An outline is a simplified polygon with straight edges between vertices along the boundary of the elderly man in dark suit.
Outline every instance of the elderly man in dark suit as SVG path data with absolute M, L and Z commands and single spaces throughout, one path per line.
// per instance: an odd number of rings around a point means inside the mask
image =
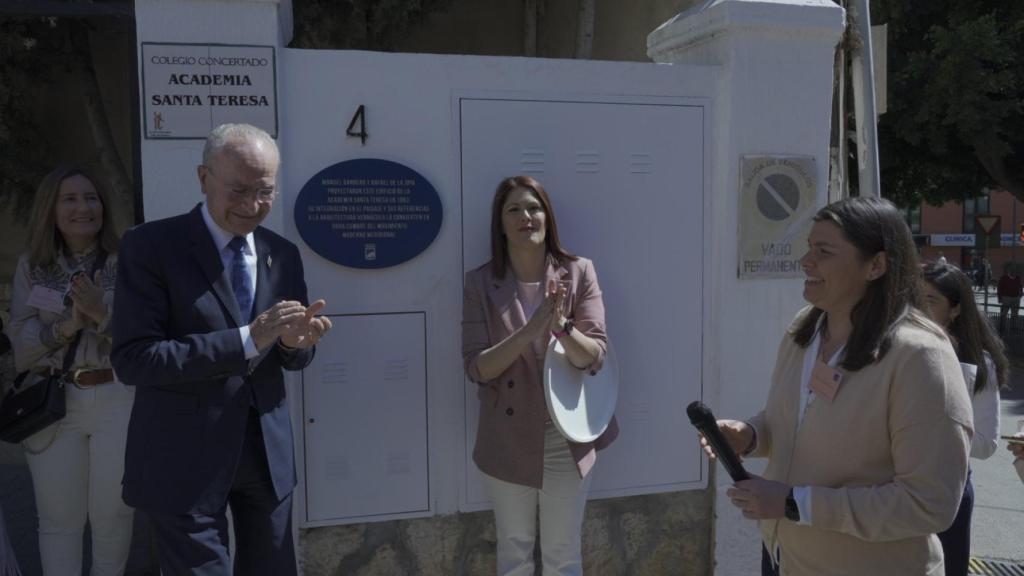
M 296 482 L 291 426 L 282 370 L 302 370 L 312 359 L 316 342 L 332 326 L 329 319 L 316 315 L 326 304 L 321 300 L 308 306 L 300 253 L 295 245 L 259 225 L 271 210 L 280 156 L 272 138 L 257 127 L 231 123 L 217 127 L 207 139 L 197 177 L 206 200 L 187 214 L 140 225 L 127 233 L 122 241 L 115 297 L 112 362 L 118 377 L 137 390 L 128 433 L 123 498 L 150 518 L 158 541 L 162 574 L 225 575 L 229 573 L 227 506 L 232 510 L 236 548 L 233 574 L 278 576 L 297 573 L 291 525 L 291 495 Z

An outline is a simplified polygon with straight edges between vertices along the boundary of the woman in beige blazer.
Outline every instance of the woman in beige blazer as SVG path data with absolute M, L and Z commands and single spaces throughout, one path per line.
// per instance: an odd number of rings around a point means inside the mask
M 762 573 L 792 575 L 943 575 L 943 551 L 935 534 L 951 526 L 965 485 L 972 429 L 971 405 L 956 354 L 943 330 L 914 308 L 922 304 L 915 246 L 901 214 L 890 202 L 878 199 L 852 198 L 825 207 L 815 217 L 802 265 L 805 273 L 804 298 L 812 305 L 800 312 L 782 340 L 765 409 L 748 421 L 720 420 L 719 426 L 736 452 L 769 459 L 764 476 L 738 482 L 726 493 L 747 518 L 760 520 L 765 552 Z
M 534 178 L 518 176 L 501 181 L 492 202 L 491 261 L 465 275 L 462 342 L 465 371 L 469 379 L 479 385 L 480 418 L 473 460 L 484 474 L 494 505 L 497 533 L 497 574 L 502 575 L 534 575 L 533 555 L 538 507 L 540 514 L 541 555 L 544 575 L 581 575 L 580 529 L 596 451 L 610 444 L 619 432 L 614 419 L 606 432 L 594 443 L 580 444 L 567 441 L 550 422 L 542 388 L 542 369 L 549 340 L 557 337 L 574 367 L 594 373 L 601 368 L 607 345 L 602 295 L 592 261 L 568 253 L 560 244 L 554 212 L 545 189 Z

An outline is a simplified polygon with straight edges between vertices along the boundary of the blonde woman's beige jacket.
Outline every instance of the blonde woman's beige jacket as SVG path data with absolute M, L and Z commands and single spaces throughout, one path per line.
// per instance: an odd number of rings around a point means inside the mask
M 94 249 L 71 259 L 62 253 L 53 264 L 41 267 L 29 265 L 27 253 L 19 257 L 13 280 L 13 289 L 11 305 L 11 320 L 7 332 L 12 341 L 16 368 L 19 372 L 38 369 L 61 368 L 68 343 L 57 340 L 53 329 L 55 321 L 71 319 L 72 307 L 67 305 L 59 312 L 40 308 L 32 304 L 30 297 L 35 289 L 48 290 L 62 295 L 69 289 L 71 276 L 75 271 L 90 271 L 99 252 Z M 105 321 L 100 325 L 89 322 L 84 329 L 70 369 L 110 369 L 111 331 L 112 310 L 117 266 L 117 254 L 109 254 L 98 279 L 104 291 L 104 302 L 108 311 Z
M 909 313 L 895 330 L 890 350 L 881 360 L 854 372 L 839 368 L 845 376 L 832 402 L 818 397 L 808 404 L 802 422 L 797 430 L 804 351 L 791 336 L 809 308 L 801 312 L 781 343 L 765 409 L 749 421 L 757 432 L 757 444 L 752 455 L 770 458 L 764 477 L 796 486 L 810 486 L 811 525 L 802 525 L 785 519 L 760 522 L 765 544 L 770 552 L 779 546 L 781 575 L 834 576 L 943 575 L 942 547 L 934 534 L 948 528 L 955 517 L 966 479 L 972 429 L 971 405 L 956 355 L 943 331 L 916 312 Z

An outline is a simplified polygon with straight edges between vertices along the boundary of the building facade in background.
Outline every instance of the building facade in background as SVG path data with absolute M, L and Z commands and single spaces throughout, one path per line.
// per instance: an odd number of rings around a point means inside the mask
M 1024 243 L 1020 239 L 1024 218 L 1024 203 L 1004 190 L 986 190 L 974 198 L 967 198 L 960 202 L 947 202 L 939 207 L 926 204 L 904 210 L 910 227 L 921 250 L 922 260 L 935 260 L 943 256 L 951 263 L 966 269 L 974 269 L 976 258 L 984 257 L 988 260 L 994 277 L 998 278 L 1005 264 L 1014 261 L 1024 263 Z M 998 231 L 1000 237 L 999 248 L 978 248 L 979 236 L 986 235 L 976 218 L 980 216 L 999 216 Z

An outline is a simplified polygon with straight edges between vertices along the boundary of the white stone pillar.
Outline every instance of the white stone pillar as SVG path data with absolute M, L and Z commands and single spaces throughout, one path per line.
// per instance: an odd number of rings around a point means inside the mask
M 657 63 L 716 65 L 722 69 L 713 96 L 711 231 L 705 255 L 711 262 L 707 309 L 714 320 L 705 336 L 705 395 L 719 418 L 743 418 L 760 411 L 766 397 L 778 344 L 791 318 L 802 305 L 802 279 L 770 280 L 740 280 L 737 275 L 739 226 L 740 156 L 751 154 L 815 156 L 818 205 L 827 203 L 827 176 L 834 51 L 846 23 L 843 9 L 830 0 L 709 0 L 669 20 L 648 36 L 648 55 Z M 717 472 L 716 573 L 731 576 L 760 574 L 760 537 L 755 524 L 742 518 L 724 495 L 730 479 L 721 467 Z M 762 471 L 764 462 L 748 461 L 749 470 Z
M 291 0 L 135 0 L 135 13 L 139 60 L 139 79 L 143 79 L 141 43 L 148 42 L 255 45 L 275 46 L 277 53 L 292 36 Z M 146 220 L 153 220 L 186 212 L 202 199 L 195 170 L 201 156 L 203 140 L 166 140 L 146 139 L 143 133 L 141 144 L 141 154 L 144 214 Z M 284 210 L 273 210 L 263 224 L 279 233 L 283 230 Z M 143 95 L 140 84 L 140 107 Z M 283 103 L 278 102 L 279 112 Z

